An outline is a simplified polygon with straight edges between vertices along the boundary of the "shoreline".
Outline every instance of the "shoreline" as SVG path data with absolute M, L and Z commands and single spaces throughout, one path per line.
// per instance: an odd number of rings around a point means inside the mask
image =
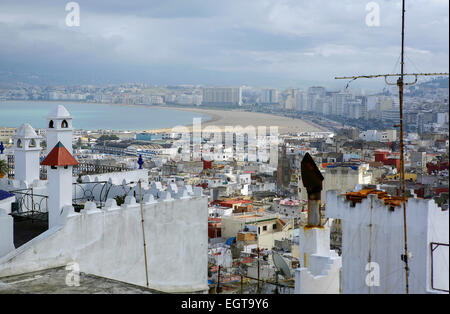
M 67 101 L 45 100 L 4 100 L 10 102 L 47 102 L 65 104 L 63 103 L 76 104 L 90 104 L 97 105 L 145 107 L 156 109 L 165 109 L 197 113 L 210 117 L 205 121 L 201 121 L 201 127 L 216 127 L 223 129 L 228 126 L 232 127 L 239 126 L 244 128 L 248 126 L 253 126 L 257 127 L 262 126 L 268 127 L 277 125 L 279 134 L 295 133 L 300 132 L 331 132 L 325 127 L 303 119 L 291 118 L 280 115 L 271 114 L 256 112 L 252 112 L 236 109 L 225 110 L 221 109 L 199 108 L 190 106 L 188 107 L 165 105 L 125 104 L 103 103 L 99 103 L 80 101 Z M 145 132 L 160 133 L 171 132 L 175 126 L 174 127 L 151 129 L 136 130 L 132 132 Z M 192 131 L 193 123 L 182 125 Z
M 223 128 L 227 126 L 240 126 L 244 127 L 252 125 L 256 127 L 261 126 L 267 126 L 265 127 L 276 126 L 279 128 L 279 134 L 293 133 L 298 132 L 332 132 L 325 127 L 303 119 L 286 117 L 281 115 L 270 114 L 258 112 L 252 112 L 236 109 L 230 109 L 230 110 L 194 108 L 190 107 L 187 108 L 163 105 L 158 105 L 157 108 L 196 112 L 212 117 L 204 123 L 202 120 L 202 126 L 215 126 L 219 128 Z M 186 127 L 192 128 L 192 124 L 186 125 Z M 235 113 L 239 116 L 232 117 Z M 267 123 L 271 121 L 276 123 Z M 279 126 L 275 124 L 280 123 Z
M 210 117 L 210 119 L 201 122 L 202 127 L 216 127 L 222 129 L 228 126 L 232 127 L 239 126 L 245 127 L 256 124 L 255 127 L 260 126 L 267 126 L 265 127 L 276 126 L 279 128 L 279 134 L 285 134 L 295 132 L 332 132 L 325 127 L 303 119 L 291 118 L 280 115 L 270 114 L 258 112 L 252 112 L 236 109 L 225 110 L 221 109 L 199 108 L 190 106 L 188 107 L 164 105 L 147 105 L 133 104 L 136 106 L 140 106 L 173 110 L 193 112 L 202 114 Z M 154 133 L 162 133 L 169 132 L 174 128 L 162 128 L 158 129 L 148 130 Z M 282 125 L 274 125 L 271 123 L 266 123 L 271 120 L 280 121 Z M 188 128 L 192 131 L 193 124 L 191 123 L 183 126 Z M 253 123 L 242 122 L 243 118 Z M 239 114 L 239 117 L 230 117 L 234 114 Z M 112 105 L 123 105 L 127 106 L 129 104 L 109 104 Z M 311 128 L 308 130 L 303 128 Z M 300 125 L 294 126 L 297 123 Z

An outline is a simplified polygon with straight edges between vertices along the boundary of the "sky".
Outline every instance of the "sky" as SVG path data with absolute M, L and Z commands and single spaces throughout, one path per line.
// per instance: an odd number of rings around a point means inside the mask
M 293 88 L 320 85 L 335 88 L 345 87 L 346 82 L 334 80 L 335 76 L 399 72 L 401 28 L 401 0 L 395 0 L 195 0 L 79 0 L 80 26 L 66 26 L 66 17 L 70 12 L 65 10 L 68 0 L 0 0 L 0 78 L 42 84 L 90 84 L 99 85 L 135 82 L 157 85 L 195 84 L 212 86 L 229 85 L 245 85 L 261 87 Z M 449 72 L 449 0 L 407 0 L 406 5 L 406 70 L 412 72 Z M 383 79 L 356 82 L 363 88 L 376 88 L 385 86 Z M 366 20 L 374 15 L 373 2 L 379 9 L 379 26 L 368 26 Z

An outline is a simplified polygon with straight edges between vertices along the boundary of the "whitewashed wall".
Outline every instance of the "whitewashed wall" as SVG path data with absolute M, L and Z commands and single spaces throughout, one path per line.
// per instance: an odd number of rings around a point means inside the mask
M 342 265 L 342 261 L 335 251 L 330 249 L 330 234 L 329 225 L 318 228 L 309 228 L 305 227 L 299 229 L 299 257 L 300 267 L 295 270 L 295 294 L 336 294 L 340 292 L 340 270 Z
M 376 195 L 370 195 L 360 203 L 356 203 L 356 207 L 351 207 L 349 202 L 339 195 L 337 191 L 328 191 L 327 196 L 327 206 L 326 213 L 328 217 L 342 219 L 342 293 L 405 293 L 405 278 L 404 263 L 400 257 L 404 252 L 403 211 L 401 207 L 395 207 L 395 211 L 390 211 L 383 201 L 378 199 Z M 410 293 L 438 293 L 435 290 L 431 291 L 431 257 L 430 242 L 449 243 L 449 211 L 442 211 L 432 200 L 416 199 L 410 198 L 407 203 L 407 223 L 408 249 L 412 254 L 409 264 L 410 271 L 409 280 Z M 436 285 L 448 289 L 449 278 L 448 259 L 448 249 L 434 254 L 435 264 L 434 272 L 439 279 Z M 379 286 L 370 286 L 365 283 L 370 271 L 366 271 L 366 267 L 369 260 L 369 251 L 371 256 L 370 261 L 379 264 Z
M 4 209 L 0 208 L 0 257 L 1 257 L 14 250 L 13 237 L 13 218 L 9 215 L 8 215 Z
M 65 225 L 51 229 L 0 259 L 0 277 L 35 271 L 65 265 L 70 262 L 77 262 L 83 272 L 142 286 L 146 285 L 144 254 L 140 207 L 133 198 L 128 198 L 127 203 L 120 207 L 114 206 L 114 201 L 110 200 L 107 208 L 97 209 L 93 203 L 88 203 L 86 212 L 70 214 Z M 144 208 L 144 214 L 150 288 L 168 292 L 196 292 L 208 289 L 207 282 L 207 251 L 208 247 L 207 226 L 207 200 L 204 196 L 195 198 L 153 202 L 148 198 Z

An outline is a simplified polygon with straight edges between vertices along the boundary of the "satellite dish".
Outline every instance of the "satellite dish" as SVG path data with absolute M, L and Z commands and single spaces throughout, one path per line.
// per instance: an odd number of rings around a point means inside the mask
M 239 264 L 239 266 L 238 271 L 241 276 L 246 276 L 247 274 L 247 270 L 248 266 L 245 264 L 241 264 L 243 263 Z
M 290 269 L 288 265 L 282 256 L 277 253 L 278 252 L 273 251 L 272 254 L 273 262 L 278 271 L 282 274 L 284 278 L 288 279 L 292 278 L 292 273 L 291 275 Z

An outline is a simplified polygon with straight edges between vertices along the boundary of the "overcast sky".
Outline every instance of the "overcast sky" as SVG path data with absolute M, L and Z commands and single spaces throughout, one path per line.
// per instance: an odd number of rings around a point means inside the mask
M 401 0 L 376 0 L 380 8 L 380 27 L 366 26 L 366 5 L 371 1 L 359 0 L 141 0 L 76 1 L 80 7 L 80 27 L 67 27 L 65 5 L 70 1 L 58 0 L 0 0 L 0 72 L 4 73 L 25 75 L 54 83 L 81 84 L 98 84 L 132 82 L 144 82 L 152 84 L 250 85 L 254 86 L 297 87 L 319 84 L 331 87 L 345 86 L 345 82 L 333 80 L 334 76 L 392 72 L 399 70 L 398 60 L 400 54 Z M 407 71 L 430 71 L 447 72 L 449 67 L 449 0 L 408 0 L 406 16 L 406 33 Z M 383 86 L 381 79 L 364 84 Z

